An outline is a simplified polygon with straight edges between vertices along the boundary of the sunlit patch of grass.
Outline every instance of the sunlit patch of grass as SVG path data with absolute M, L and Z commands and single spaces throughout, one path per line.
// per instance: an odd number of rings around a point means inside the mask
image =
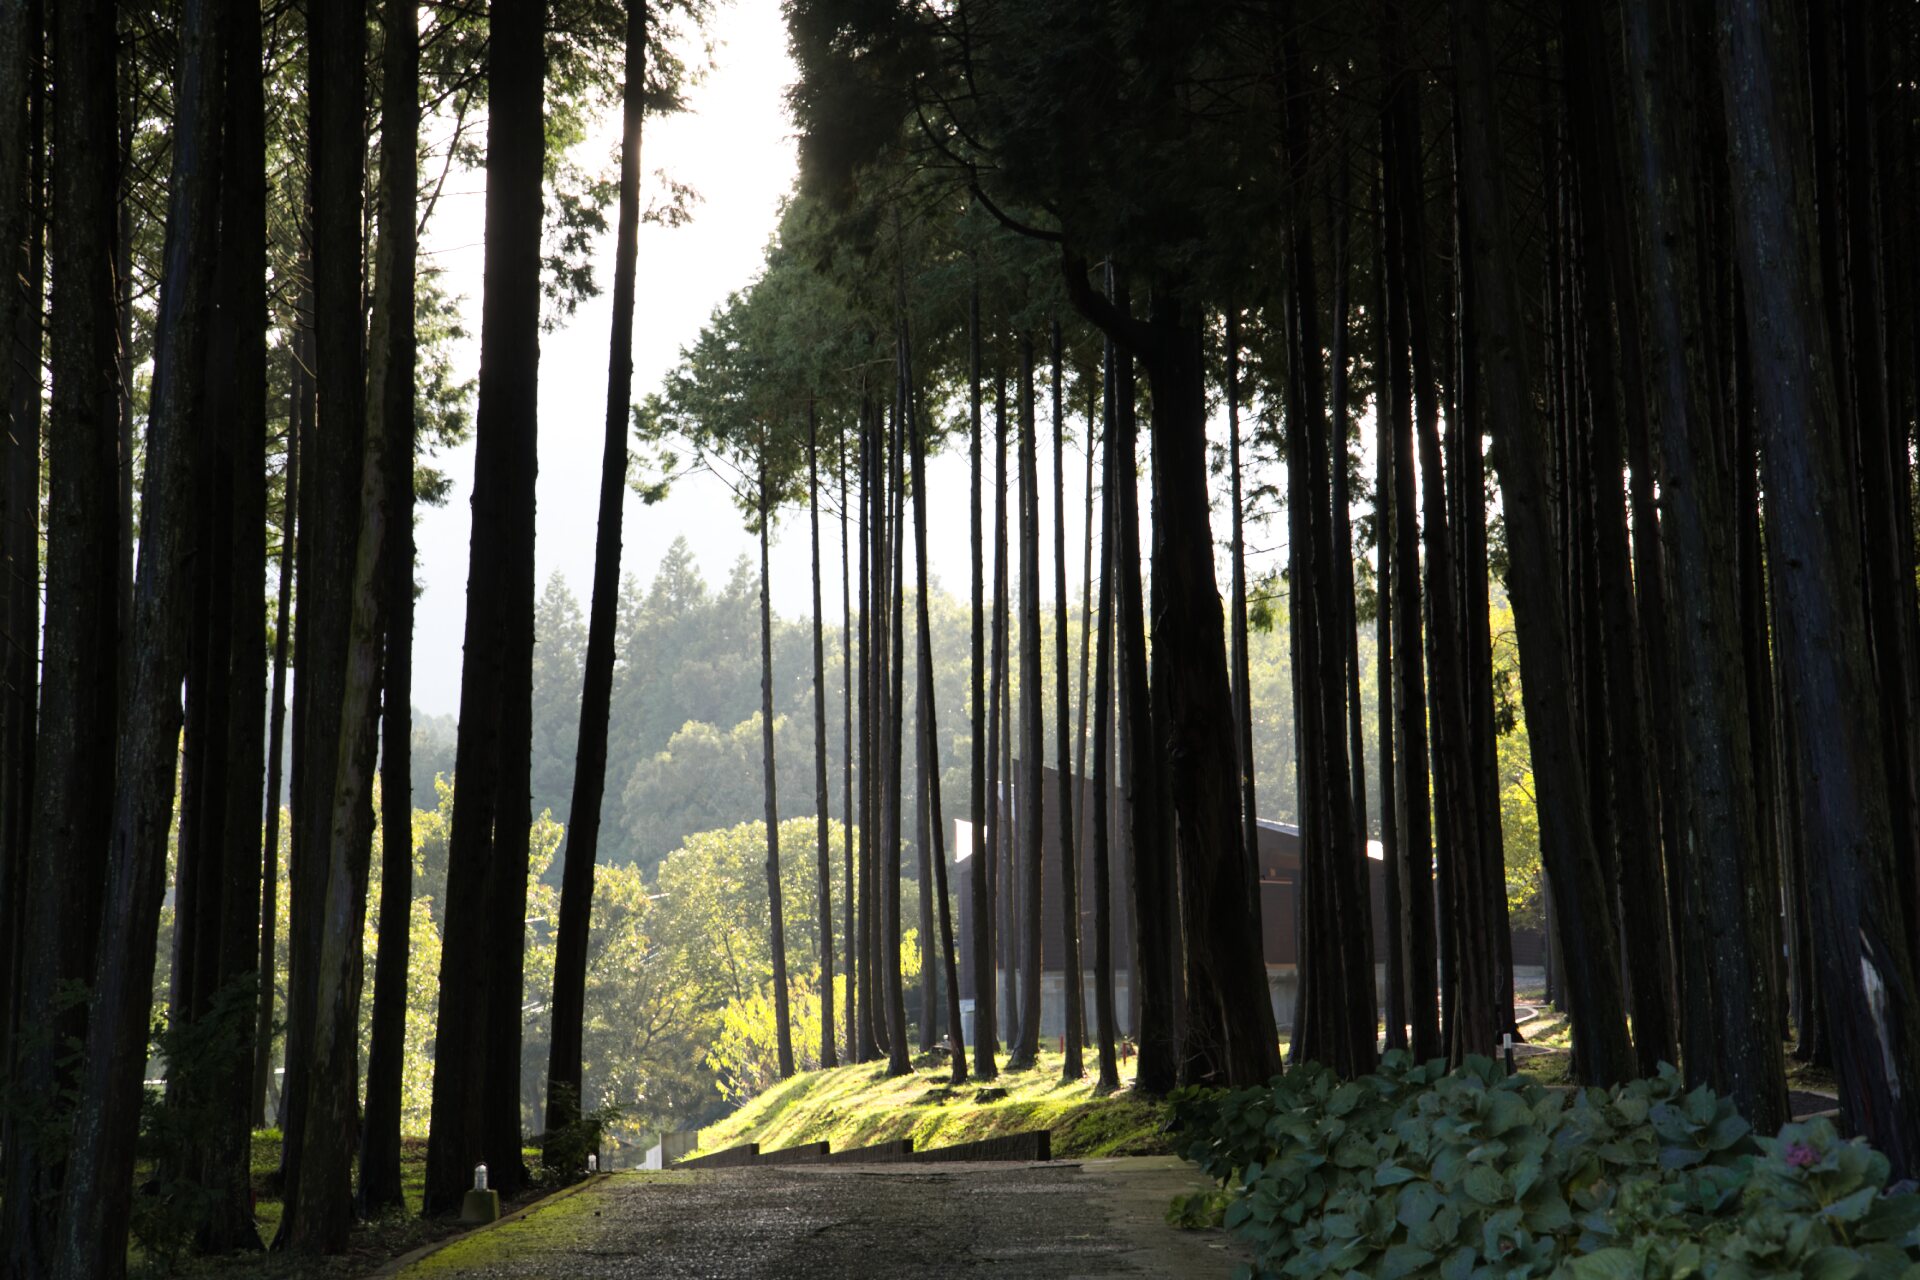
M 952 1086 L 944 1057 L 924 1054 L 906 1076 L 888 1078 L 885 1063 L 869 1063 L 806 1073 L 769 1089 L 723 1121 L 702 1131 L 701 1150 L 709 1152 L 756 1141 L 764 1151 L 824 1140 L 838 1151 L 909 1137 L 921 1149 L 1039 1129 L 1050 1129 L 1055 1158 L 1166 1153 L 1171 1150 L 1164 1104 L 1136 1096 L 1130 1088 L 1132 1061 L 1122 1064 L 1122 1090 L 1107 1097 L 1095 1095 L 1092 1072 L 1076 1080 L 1062 1080 L 1062 1054 L 1044 1051 L 1034 1069 L 1014 1072 L 1003 1067 L 997 1079 Z M 979 1097 L 985 1091 L 1004 1091 L 1004 1096 Z

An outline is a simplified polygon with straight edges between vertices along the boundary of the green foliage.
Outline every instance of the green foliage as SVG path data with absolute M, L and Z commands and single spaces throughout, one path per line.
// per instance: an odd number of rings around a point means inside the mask
M 1219 1220 L 1253 1244 L 1257 1276 L 1481 1277 L 1558 1276 L 1592 1280 L 1650 1280 L 1669 1277 L 1920 1276 L 1920 1195 L 1886 1193 L 1888 1162 L 1862 1143 L 1841 1141 L 1825 1121 L 1789 1126 L 1775 1139 L 1756 1139 L 1730 1102 L 1702 1088 L 1687 1093 L 1674 1072 L 1607 1090 L 1554 1091 L 1475 1056 L 1455 1071 L 1393 1051 L 1376 1074 L 1345 1083 L 1317 1064 L 1294 1069 L 1265 1088 L 1230 1092 L 1185 1091 L 1174 1099 L 1175 1124 L 1186 1136 L 1184 1153 L 1232 1191 Z M 1168 1217 L 1186 1223 L 1210 1222 L 1220 1202 L 1203 1193 L 1175 1204 Z

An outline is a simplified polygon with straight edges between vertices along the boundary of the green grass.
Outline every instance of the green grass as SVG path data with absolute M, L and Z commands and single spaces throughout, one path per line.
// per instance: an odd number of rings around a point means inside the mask
M 837 1151 L 908 1137 L 918 1150 L 1039 1129 L 1051 1130 L 1054 1158 L 1162 1154 L 1171 1151 L 1164 1104 L 1137 1097 L 1128 1087 L 1106 1097 L 1095 1095 L 1092 1076 L 1063 1082 L 1061 1054 L 1043 1052 L 1035 1070 L 1001 1073 L 998 1080 L 951 1087 L 945 1061 L 929 1055 L 916 1060 L 911 1074 L 890 1079 L 882 1062 L 802 1073 L 754 1098 L 726 1119 L 701 1131 L 701 1152 L 712 1152 L 752 1141 L 766 1150 L 825 1140 Z M 981 1099 L 978 1094 L 1004 1089 L 1005 1097 Z M 1122 1065 L 1123 1086 L 1131 1077 L 1131 1063 Z

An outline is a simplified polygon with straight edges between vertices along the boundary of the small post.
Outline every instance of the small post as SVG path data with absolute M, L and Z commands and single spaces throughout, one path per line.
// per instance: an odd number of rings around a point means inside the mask
M 1508 1032 L 1502 1034 L 1502 1048 L 1506 1071 L 1509 1076 L 1515 1073 L 1515 1060 L 1512 1034 Z
M 464 1194 L 460 1218 L 463 1224 L 479 1225 L 496 1221 L 500 1215 L 499 1193 L 488 1187 L 488 1171 L 485 1162 L 475 1165 L 473 1188 Z

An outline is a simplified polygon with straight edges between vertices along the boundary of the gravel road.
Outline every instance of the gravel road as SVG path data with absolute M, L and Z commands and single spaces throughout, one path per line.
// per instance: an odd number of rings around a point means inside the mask
M 1180 1232 L 1164 1224 L 1169 1197 L 1203 1184 L 1190 1167 L 1168 1157 L 1024 1164 L 959 1164 L 938 1166 L 801 1166 L 615 1175 L 533 1209 L 526 1216 L 462 1238 L 392 1273 L 407 1280 L 452 1276 L 517 1280 L 627 1280 L 644 1276 L 713 1280 L 867 1277 L 1019 1277 L 1023 1280 L 1090 1280 L 1121 1276 L 1225 1277 L 1243 1256 L 1222 1232 Z

